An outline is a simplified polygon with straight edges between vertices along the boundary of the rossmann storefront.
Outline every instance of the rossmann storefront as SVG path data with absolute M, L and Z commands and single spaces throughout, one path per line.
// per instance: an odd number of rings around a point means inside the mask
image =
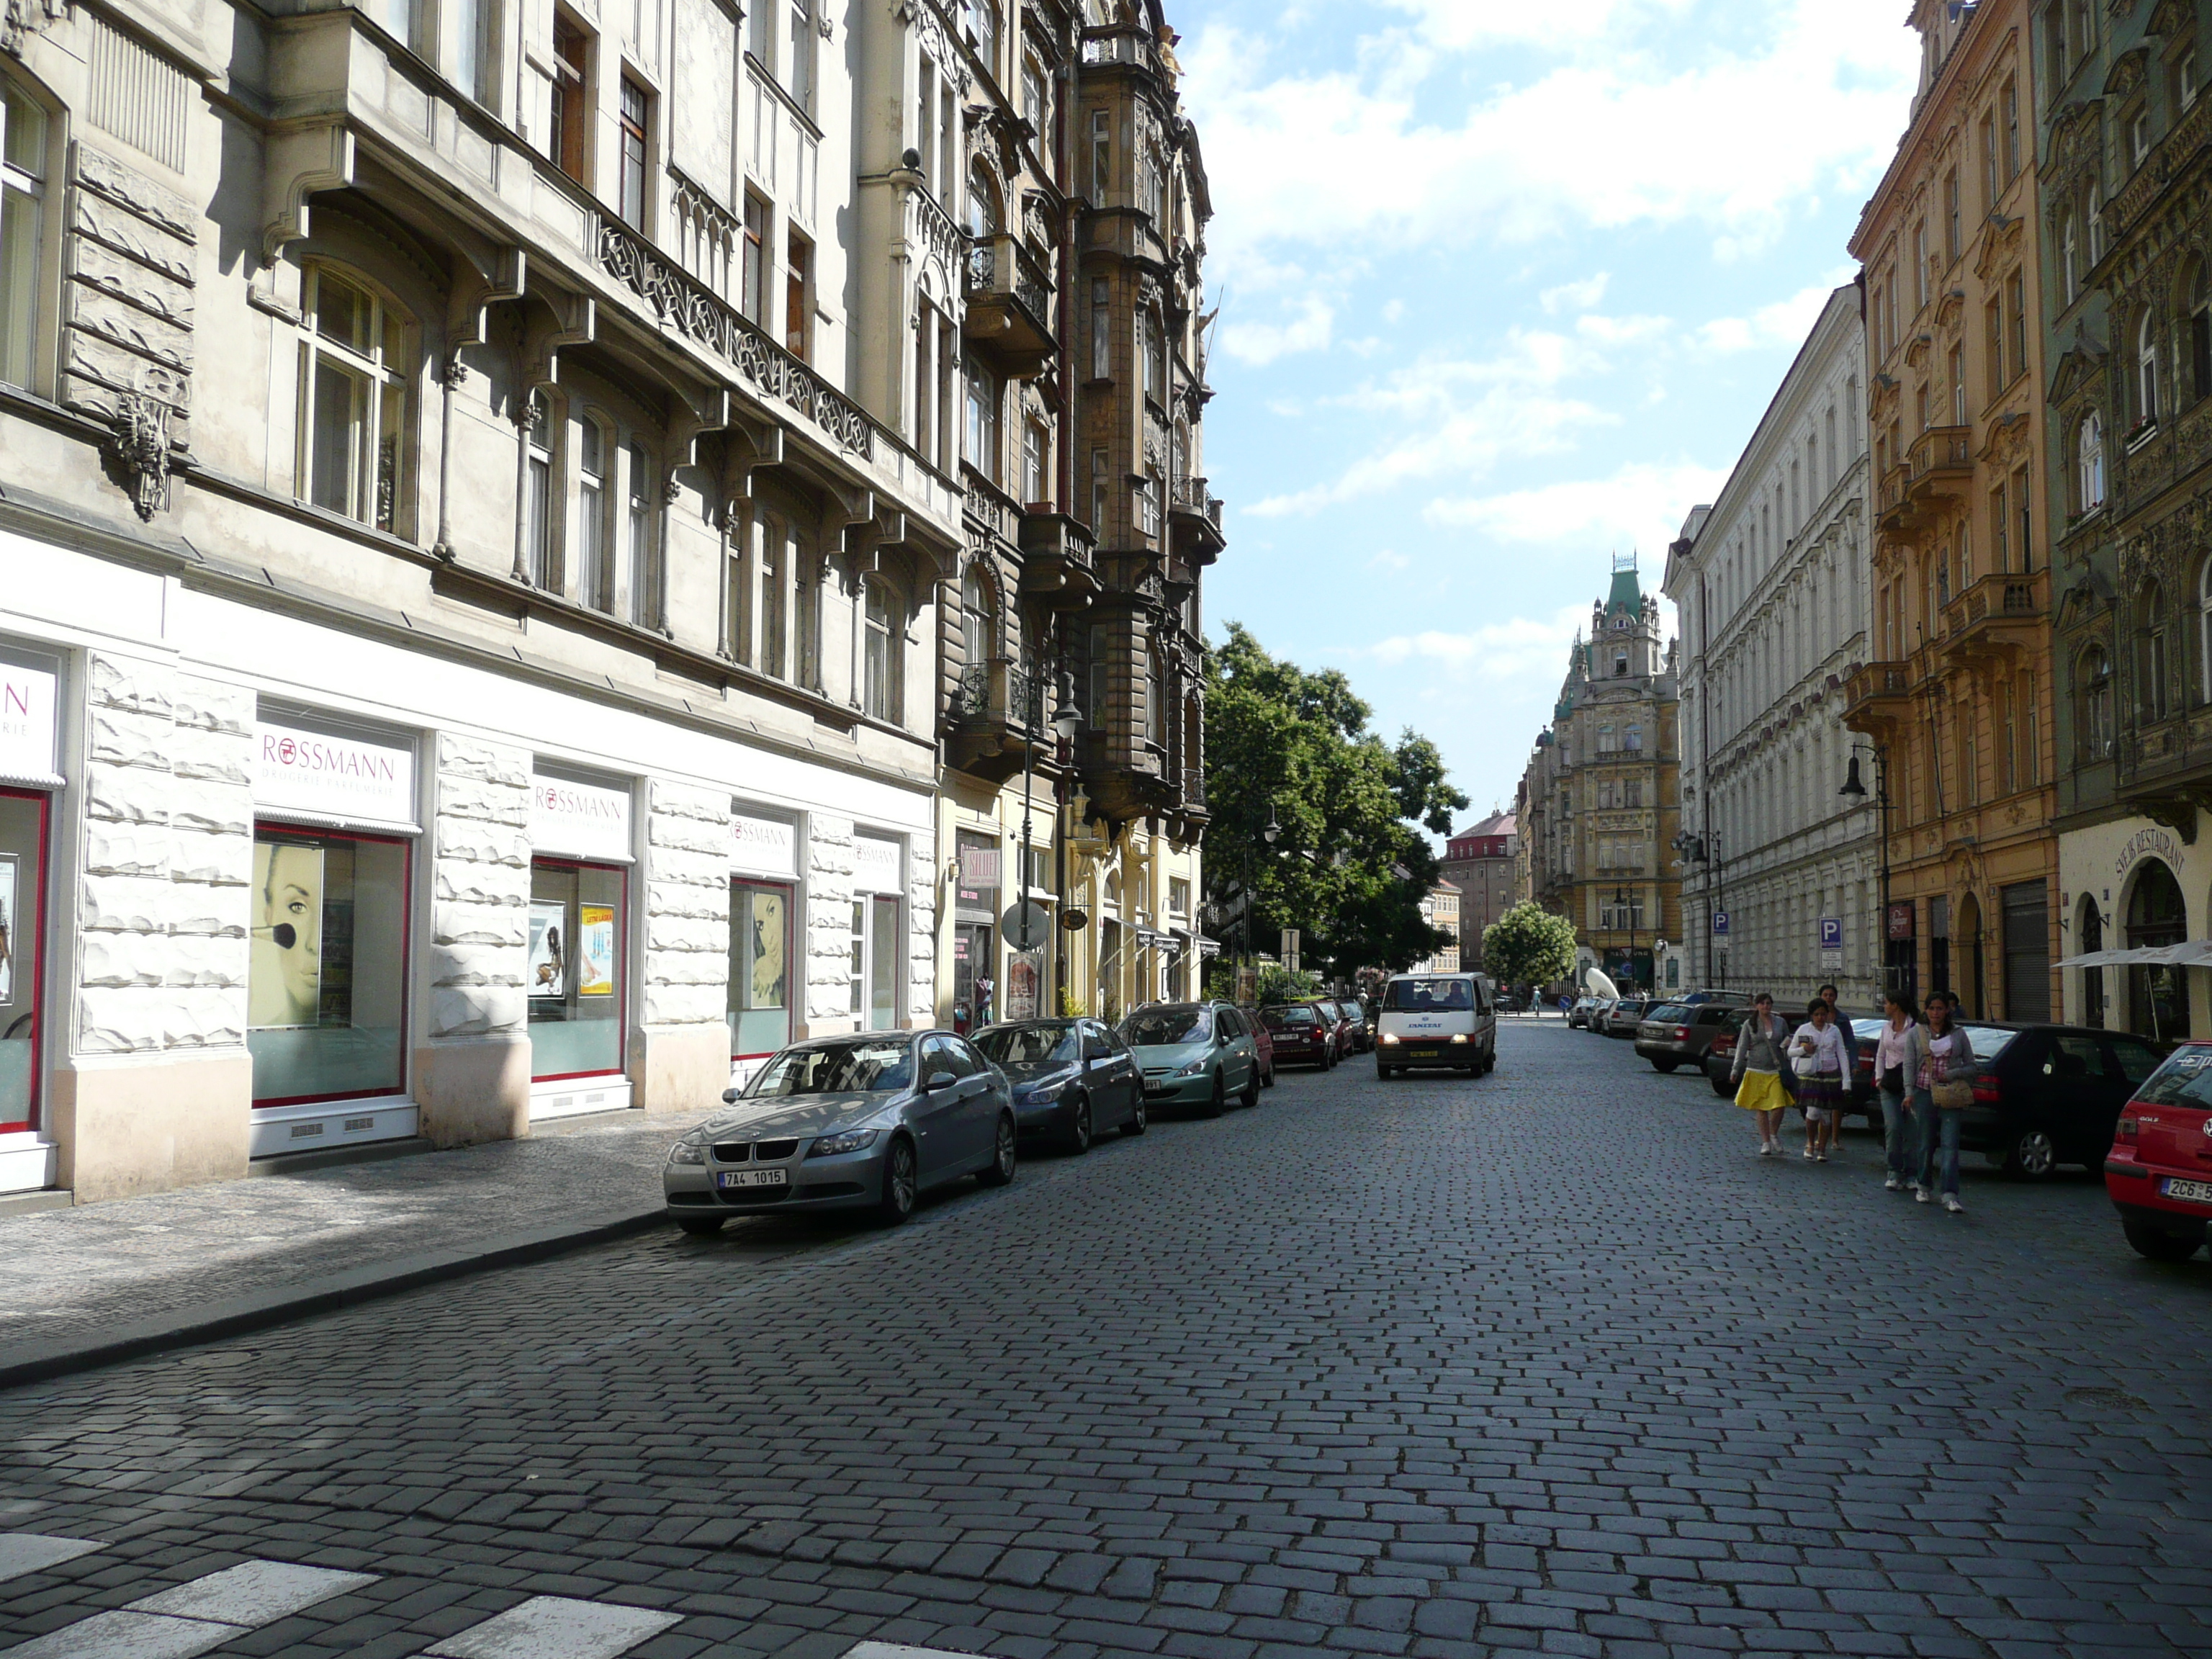
M 530 1133 L 532 1123 L 602 1111 L 703 1112 L 768 1052 L 811 1032 L 906 1025 L 929 1015 L 934 933 L 933 796 L 926 783 L 820 761 L 465 658 L 409 649 L 398 629 L 341 629 L 199 589 L 168 573 L 0 532 L 0 1205 L 82 1202 L 247 1174 L 257 1161 L 467 1143 Z

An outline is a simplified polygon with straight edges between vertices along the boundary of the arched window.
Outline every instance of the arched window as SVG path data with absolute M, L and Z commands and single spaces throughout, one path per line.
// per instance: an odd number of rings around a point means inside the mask
M 968 216 L 969 234 L 979 239 L 996 235 L 1002 229 L 1004 222 L 1000 194 L 996 182 L 988 167 L 979 161 L 971 167 L 968 184 Z
M 363 283 L 318 263 L 307 267 L 301 322 L 299 473 L 305 497 L 317 507 L 392 531 L 401 489 L 406 409 L 407 321 L 400 313 Z M 530 405 L 531 440 L 536 444 L 540 435 L 542 397 Z M 544 565 L 532 571 L 532 580 L 543 580 Z M 532 507 L 550 506 L 550 496 L 542 504 L 533 494 Z
M 2136 384 L 2138 422 L 2154 422 L 2159 413 L 2159 380 L 2156 313 L 2147 307 L 2140 319 L 2136 333 Z
M 2114 727 L 2112 672 L 2109 656 L 2101 646 L 2093 644 L 2084 652 L 2077 665 L 2076 682 L 2081 701 L 2079 730 L 2085 763 L 2094 763 L 2109 757 L 2113 749 Z
M 42 225 L 48 169 L 46 113 L 20 86 L 0 76 L 0 383 L 28 387 L 35 368 L 39 296 L 42 277 Z
M 2106 492 L 2106 460 L 2100 416 L 2094 410 L 2085 415 L 2077 431 L 2076 449 L 2080 510 L 2086 514 L 2102 506 Z
M 871 718 L 896 724 L 900 716 L 900 632 L 891 591 L 881 578 L 871 578 L 866 580 L 864 615 L 863 667 L 864 712 Z
M 2208 282 L 2207 267 L 2203 258 L 2193 263 L 2185 292 L 2190 362 L 2190 395 L 2192 403 L 2212 395 L 2212 282 Z
M 963 636 L 965 662 L 971 672 L 987 664 L 996 653 L 997 611 L 994 588 L 980 562 L 969 562 L 963 576 Z
M 2180 945 L 2187 939 L 2185 904 L 2179 884 L 2170 868 L 2160 859 L 2147 858 L 2140 864 L 2126 904 L 2125 944 L 2128 949 L 2160 948 Z M 2176 966 L 2131 966 L 2128 970 L 2130 1026 L 2139 1033 L 2163 1041 L 2189 1035 L 2189 1011 L 2183 970 Z

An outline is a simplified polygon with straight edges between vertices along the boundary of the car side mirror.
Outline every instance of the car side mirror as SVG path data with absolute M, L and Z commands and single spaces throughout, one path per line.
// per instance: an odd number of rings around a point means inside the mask
M 735 1086 L 725 1090 L 721 1097 L 725 1104 L 735 1104 L 740 1097 L 740 1090 Z
M 957 1076 L 950 1071 L 941 1071 L 931 1073 L 925 1082 L 925 1092 L 934 1093 L 954 1086 L 957 1081 Z

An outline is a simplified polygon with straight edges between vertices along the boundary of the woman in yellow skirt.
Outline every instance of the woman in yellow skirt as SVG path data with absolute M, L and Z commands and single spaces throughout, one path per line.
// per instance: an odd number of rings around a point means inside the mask
M 1754 1000 L 1753 1016 L 1744 1024 L 1736 1042 L 1730 1081 L 1736 1085 L 1735 1103 L 1754 1114 L 1760 1133 L 1759 1157 L 1779 1156 L 1782 1115 L 1790 1098 L 1784 1079 L 1787 1025 L 1774 1015 L 1771 994 L 1760 993 Z

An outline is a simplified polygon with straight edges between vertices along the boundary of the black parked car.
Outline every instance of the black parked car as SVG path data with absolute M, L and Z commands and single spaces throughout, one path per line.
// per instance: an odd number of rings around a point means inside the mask
M 1136 1057 L 1117 1032 L 1103 1022 L 1086 1018 L 1060 1018 L 989 1025 L 973 1036 L 973 1045 L 1004 1073 L 1011 1085 L 1018 1133 L 1051 1136 L 1078 1154 L 1087 1152 L 1097 1134 L 1112 1127 L 1128 1134 L 1143 1134 L 1147 1124 L 1146 1102 Z
M 1961 1123 L 1961 1149 L 1980 1152 L 2010 1174 L 2036 1179 L 2048 1176 L 2060 1163 L 2102 1169 L 2123 1107 L 2162 1060 L 2166 1050 L 2140 1036 L 2091 1028 L 2056 1025 L 1999 1025 L 1961 1021 L 1976 1052 L 1975 1100 Z

